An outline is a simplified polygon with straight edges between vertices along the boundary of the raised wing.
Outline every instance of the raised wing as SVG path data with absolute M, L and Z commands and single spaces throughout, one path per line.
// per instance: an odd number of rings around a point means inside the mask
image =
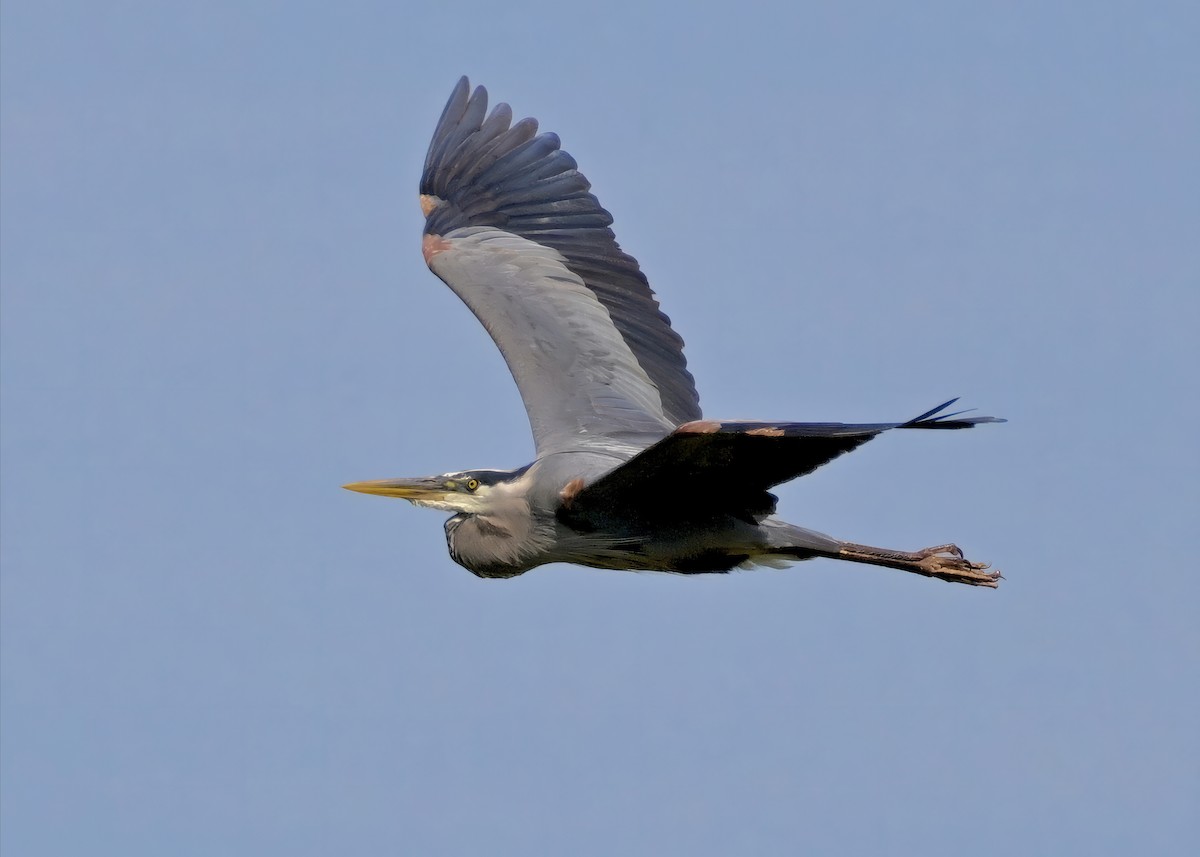
M 432 270 L 463 299 L 489 331 L 508 363 L 529 413 L 539 453 L 591 445 L 596 439 L 666 434 L 678 424 L 700 418 L 699 399 L 682 353 L 682 340 L 670 327 L 635 260 L 621 251 L 609 226 L 613 220 L 589 191 L 590 185 L 553 133 L 538 134 L 535 119 L 513 122 L 509 106 L 499 103 L 488 115 L 486 91 L 480 86 L 471 93 L 465 76 L 456 86 L 433 135 L 420 186 L 422 207 L 426 214 L 424 254 Z
M 575 494 L 563 514 L 580 521 L 620 510 L 620 514 L 650 519 L 679 515 L 689 520 L 707 512 L 756 517 L 773 511 L 775 498 L 767 492 L 770 487 L 804 475 L 890 429 L 961 429 L 1004 420 L 987 416 L 963 417 L 963 412 L 942 413 L 957 400 L 951 400 L 907 422 L 867 424 L 736 422 L 700 421 L 688 423 Z

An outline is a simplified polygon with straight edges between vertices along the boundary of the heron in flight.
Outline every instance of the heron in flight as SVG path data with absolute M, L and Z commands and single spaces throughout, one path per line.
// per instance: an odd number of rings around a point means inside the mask
M 954 430 L 1003 420 L 948 411 L 954 399 L 905 422 L 861 424 L 704 420 L 678 337 L 635 260 L 620 249 L 609 227 L 613 219 L 589 191 L 590 185 L 554 133 L 539 133 L 536 119 L 512 120 L 511 108 L 501 102 L 488 113 L 486 90 L 461 78 L 457 84 L 439 120 L 426 158 L 420 185 L 425 262 L 475 314 L 501 350 L 525 404 L 536 447 L 536 460 L 516 470 L 465 470 L 428 477 L 357 482 L 344 487 L 453 513 L 444 526 L 450 557 L 481 578 L 510 578 L 545 563 L 562 562 L 611 569 L 706 573 L 824 557 L 882 566 L 958 583 L 995 588 L 1000 577 L 950 543 L 912 552 L 848 543 L 776 518 L 776 498 L 768 489 L 805 474 L 891 429 Z

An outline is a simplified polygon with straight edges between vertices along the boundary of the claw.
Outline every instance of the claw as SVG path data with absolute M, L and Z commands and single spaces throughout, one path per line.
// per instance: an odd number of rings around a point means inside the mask
M 976 563 L 966 560 L 961 550 L 956 545 L 944 545 L 919 551 L 920 560 L 917 565 L 929 576 L 948 581 L 992 588 L 996 588 L 1002 576 L 999 572 L 988 572 L 989 563 Z

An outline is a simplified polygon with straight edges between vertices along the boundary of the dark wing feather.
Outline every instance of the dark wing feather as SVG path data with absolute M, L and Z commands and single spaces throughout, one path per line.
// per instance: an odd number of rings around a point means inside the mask
M 589 192 L 590 184 L 578 170 L 575 160 L 560 148 L 559 138 L 553 133 L 537 134 L 537 121 L 525 118 L 513 124 L 509 106 L 499 103 L 487 116 L 487 91 L 481 86 L 471 92 L 466 77 L 459 81 L 442 114 L 429 149 L 419 191 L 434 205 L 427 215 L 425 234 L 443 236 L 460 227 L 491 226 L 554 249 L 597 297 L 641 367 L 658 391 L 666 421 L 675 425 L 701 417 L 696 389 L 682 352 L 683 340 L 672 330 L 635 259 L 621 251 L 610 228 L 612 217 Z
M 580 523 L 610 516 L 614 510 L 644 518 L 693 517 L 699 513 L 724 513 L 753 518 L 774 510 L 774 497 L 767 492 L 771 487 L 806 474 L 890 429 L 961 429 L 1003 420 L 988 416 L 962 417 L 963 412 L 941 413 L 957 400 L 952 400 L 908 422 L 867 424 L 738 422 L 701 421 L 687 424 L 580 491 L 563 513 Z

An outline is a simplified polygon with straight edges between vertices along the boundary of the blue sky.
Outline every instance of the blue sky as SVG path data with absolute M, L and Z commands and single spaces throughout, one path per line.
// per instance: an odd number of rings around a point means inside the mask
M 3 410 L 0 845 L 5 854 L 882 854 L 960 855 L 1184 853 L 1197 845 L 1200 768 L 1196 538 L 1200 235 L 1200 18 L 1192 4 L 916 3 L 677 5 L 153 3 L 5 2 L 0 24 Z M 890 435 L 779 492 L 788 519 L 846 539 L 907 549 L 952 539 L 1008 576 L 995 593 L 828 561 L 700 580 L 550 566 L 511 581 L 479 581 L 446 557 L 440 515 L 340 490 L 344 481 L 526 463 L 533 449 L 517 392 L 484 330 L 421 263 L 416 185 L 428 138 L 453 83 L 462 73 L 563 137 L 683 336 L 709 417 L 882 421 L 910 417 L 953 395 L 1011 422 L 970 432 Z

